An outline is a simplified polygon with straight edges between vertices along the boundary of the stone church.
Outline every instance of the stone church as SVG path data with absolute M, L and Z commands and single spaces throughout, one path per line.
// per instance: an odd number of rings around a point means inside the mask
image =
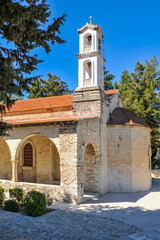
M 108 192 L 133 192 L 149 190 L 151 186 L 151 164 L 150 127 L 144 122 L 134 113 L 124 108 L 121 99 L 120 94 L 118 90 L 112 90 L 104 91 L 103 69 L 103 65 L 105 61 L 102 54 L 103 33 L 101 27 L 92 23 L 92 18 L 90 22 L 78 30 L 79 36 L 78 73 L 78 86 L 75 91 L 75 95 L 66 95 L 16 101 L 12 108 L 1 118 L 7 123 L 12 124 L 13 128 L 9 137 L 0 138 L 0 185 L 5 188 L 7 197 L 9 188 L 18 187 L 22 187 L 26 192 L 34 189 L 43 192 L 54 200 L 63 201 L 68 201 L 77 203 L 83 201 L 84 195 L 89 192 L 102 194 Z

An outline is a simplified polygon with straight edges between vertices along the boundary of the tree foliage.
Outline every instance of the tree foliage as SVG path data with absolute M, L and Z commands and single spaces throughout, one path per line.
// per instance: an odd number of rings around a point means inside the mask
M 115 77 L 113 74 L 109 73 L 109 71 L 108 70 L 104 70 L 104 90 L 106 90 L 117 89 L 118 85 L 117 86 L 117 81 L 115 81 L 114 85 L 113 82 L 112 82 Z
M 126 69 L 121 76 L 121 80 L 118 87 L 120 91 L 124 107 L 134 112 L 144 120 L 152 129 L 151 135 L 152 153 L 153 158 L 155 157 L 158 147 L 160 147 L 160 72 L 158 69 L 158 62 L 155 56 L 149 61 L 146 60 L 144 64 L 137 62 L 133 73 L 129 73 Z
M 8 131 L 12 129 L 12 126 L 2 121 L 0 121 L 0 135 L 1 137 L 8 136 L 9 136 Z
M 66 94 L 70 94 L 73 93 L 73 90 L 69 90 L 68 87 L 68 85 L 58 77 L 55 75 L 50 74 L 52 73 L 48 73 L 48 80 L 44 80 L 40 78 L 35 79 L 33 82 L 32 86 L 30 86 L 30 93 L 28 97 L 29 98 L 35 98 L 46 97 L 57 96 Z
M 30 75 L 37 67 L 37 66 L 42 60 L 38 59 L 38 56 L 32 52 L 35 48 L 40 47 L 44 48 L 47 54 L 51 51 L 50 46 L 56 43 L 64 43 L 64 41 L 58 36 L 60 32 L 59 29 L 65 20 L 66 14 L 56 19 L 54 18 L 51 24 L 47 23 L 52 13 L 49 11 L 49 7 L 46 3 L 46 0 L 0 0 L 0 35 L 1 39 L 0 48 L 0 112 L 2 115 L 5 111 L 5 107 L 9 108 L 14 102 L 13 96 L 22 96 L 24 90 L 29 91 L 28 85 L 31 84 L 36 77 L 30 77 Z M 5 125 L 1 123 L 0 126 L 0 135 L 5 134 Z

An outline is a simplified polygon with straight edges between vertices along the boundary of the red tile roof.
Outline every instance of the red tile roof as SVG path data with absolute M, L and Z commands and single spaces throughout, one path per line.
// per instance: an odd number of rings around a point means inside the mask
M 116 90 L 109 90 L 105 91 L 109 97 L 113 95 L 118 92 L 118 89 L 114 89 Z
M 118 125 L 135 126 L 146 127 L 150 129 L 151 129 L 146 123 L 133 112 L 124 108 L 119 107 L 115 109 L 114 109 L 107 123 L 107 125 Z
M 47 123 L 56 123 L 61 122 L 76 121 L 86 119 L 94 119 L 98 118 L 98 115 L 88 115 L 84 116 L 74 116 L 58 117 L 52 117 L 36 118 L 19 119 L 17 120 L 6 120 L 5 122 L 14 126 L 22 125 L 39 124 L 44 123 L 42 124 Z
M 72 110 L 72 100 L 74 95 L 65 95 L 61 96 L 57 96 L 41 98 L 30 99 L 17 101 L 15 103 L 9 111 L 7 109 L 6 114 L 7 115 L 26 114 L 29 113 L 41 113 L 50 112 L 65 111 Z
M 7 109 L 6 111 L 6 115 L 17 115 L 21 114 L 21 115 L 25 114 L 36 113 L 55 112 L 60 111 L 67 111 L 72 110 L 72 102 L 74 95 L 63 95 L 61 96 L 57 96 L 41 98 L 30 99 L 17 101 L 15 103 L 9 111 Z M 106 92 L 109 97 L 111 96 L 119 90 L 107 90 Z

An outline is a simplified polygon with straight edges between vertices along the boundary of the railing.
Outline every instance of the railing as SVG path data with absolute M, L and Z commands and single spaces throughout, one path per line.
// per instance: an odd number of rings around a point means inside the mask
M 91 78 L 87 79 L 84 79 L 84 86 L 91 86 Z
M 91 45 L 88 45 L 84 46 L 84 52 L 88 52 L 91 51 Z

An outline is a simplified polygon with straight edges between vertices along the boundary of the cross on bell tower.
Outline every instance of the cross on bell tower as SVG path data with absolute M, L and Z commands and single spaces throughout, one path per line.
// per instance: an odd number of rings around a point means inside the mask
M 95 25 L 93 23 L 92 17 L 89 17 L 90 21 L 90 23 L 88 23 L 80 29 L 78 29 L 79 37 L 79 53 L 77 56 L 79 62 L 78 65 L 78 89 L 95 86 L 99 86 L 103 91 L 104 88 L 104 80 L 103 65 L 105 61 L 103 57 L 102 56 L 102 40 L 104 36 L 102 31 L 101 26 Z
M 92 24 L 93 20 L 92 21 L 92 16 L 89 17 L 90 21 L 90 24 Z

